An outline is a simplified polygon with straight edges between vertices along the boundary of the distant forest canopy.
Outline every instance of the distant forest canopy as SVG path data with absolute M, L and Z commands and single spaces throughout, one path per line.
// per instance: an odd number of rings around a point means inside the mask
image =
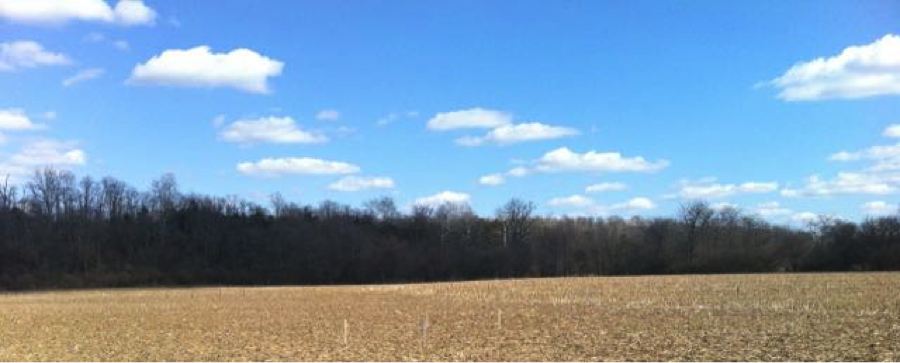
M 550 276 L 876 270 L 900 270 L 900 215 L 872 218 L 856 223 L 823 217 L 801 229 L 775 225 L 732 208 L 716 209 L 701 201 L 684 204 L 674 218 L 565 217 L 557 218 L 535 216 L 533 203 L 514 199 L 499 208 L 493 217 L 477 216 L 466 204 L 416 205 L 408 215 L 400 212 L 392 198 L 378 198 L 355 208 L 327 200 L 314 207 L 287 202 L 278 194 L 272 195 L 270 208 L 236 198 L 180 193 L 175 179 L 170 173 L 153 182 L 149 191 L 141 192 L 114 177 L 77 179 L 71 172 L 49 168 L 36 171 L 31 179 L 18 187 L 0 183 L 0 290 L 168 285 L 356 284 Z

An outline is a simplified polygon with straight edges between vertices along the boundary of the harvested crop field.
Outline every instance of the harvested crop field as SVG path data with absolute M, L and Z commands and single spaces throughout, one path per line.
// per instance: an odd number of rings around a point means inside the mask
M 819 274 L 572 278 L 374 286 L 221 288 L 108 290 L 10 294 L 0 295 L 0 360 L 213 360 L 355 360 L 804 360 L 900 361 L 900 273 L 877 274 Z

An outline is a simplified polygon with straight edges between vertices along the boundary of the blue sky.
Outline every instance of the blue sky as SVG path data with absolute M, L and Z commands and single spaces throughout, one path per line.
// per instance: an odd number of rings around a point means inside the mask
M 380 195 L 394 196 L 400 205 L 446 201 L 468 201 L 478 213 L 489 214 L 511 196 L 535 201 L 543 214 L 670 216 L 686 200 L 705 199 L 716 205 L 730 204 L 780 223 L 798 223 L 811 214 L 831 214 L 853 219 L 897 210 L 900 171 L 900 129 L 900 97 L 900 4 L 895 1 L 769 1 L 765 2 L 677 1 L 303 1 L 238 1 L 0 0 L 0 171 L 21 182 L 30 168 L 48 164 L 95 176 L 113 175 L 143 189 L 164 172 L 176 173 L 182 190 L 221 195 L 234 194 L 262 202 L 275 190 L 294 202 L 315 203 L 328 198 L 353 205 Z

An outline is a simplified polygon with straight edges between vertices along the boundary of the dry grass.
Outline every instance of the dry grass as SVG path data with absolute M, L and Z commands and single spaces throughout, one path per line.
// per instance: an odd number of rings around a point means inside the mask
M 167 289 L 115 290 L 14 294 L 0 295 L 0 360 L 240 360 L 747 360 L 900 360 L 900 274 L 760 275 L 578 278 L 383 286 Z

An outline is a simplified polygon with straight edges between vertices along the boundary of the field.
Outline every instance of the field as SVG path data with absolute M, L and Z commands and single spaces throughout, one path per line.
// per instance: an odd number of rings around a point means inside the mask
M 215 360 L 588 360 L 845 360 L 900 361 L 900 273 L 876 274 L 756 275 L 574 278 L 376 286 L 153 289 L 23 293 L 0 295 L 0 360 Z

